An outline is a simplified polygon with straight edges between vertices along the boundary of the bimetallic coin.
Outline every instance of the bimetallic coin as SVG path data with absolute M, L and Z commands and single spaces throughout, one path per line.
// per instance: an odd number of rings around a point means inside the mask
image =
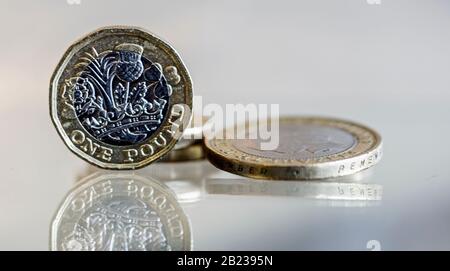
M 134 175 L 117 173 L 104 175 L 100 174 L 95 174 L 81 181 L 78 186 L 69 193 L 60 207 L 52 223 L 51 234 L 51 250 L 87 250 L 91 251 L 142 250 L 146 251 L 191 250 L 192 246 L 190 225 L 188 219 L 177 201 L 175 194 L 167 187 L 156 181 Z
M 66 52 L 57 67 L 51 79 L 50 88 L 50 109 L 51 117 L 60 135 L 70 150 L 85 160 L 102 168 L 121 169 L 130 169 L 142 167 L 161 157 L 173 147 L 190 121 L 192 104 L 192 83 L 188 71 L 176 51 L 161 39 L 141 29 L 121 26 L 103 28 L 89 34 L 72 45 Z
M 343 120 L 312 117 L 293 117 L 279 119 L 279 145 L 274 149 L 264 151 L 261 147 L 262 140 L 257 137 L 253 139 L 213 139 L 205 140 L 206 152 L 207 157 L 216 167 L 240 175 L 260 179 L 289 180 L 314 179 L 331 178 L 353 174 L 373 166 L 381 159 L 382 151 L 381 137 L 371 129 L 359 124 Z

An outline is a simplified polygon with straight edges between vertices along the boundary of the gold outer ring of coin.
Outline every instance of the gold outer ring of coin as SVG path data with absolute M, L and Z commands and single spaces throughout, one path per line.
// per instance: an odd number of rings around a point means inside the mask
M 62 57 L 53 74 L 50 83 L 50 112 L 51 118 L 60 136 L 70 150 L 84 160 L 96 166 L 107 169 L 134 169 L 141 168 L 157 160 L 172 149 L 190 122 L 192 109 L 193 89 L 191 78 L 188 71 L 177 52 L 167 43 L 156 36 L 138 27 L 120 26 L 109 26 L 94 31 L 72 44 Z M 135 53 L 150 63 L 165 77 L 167 83 L 166 87 L 168 95 L 165 112 L 160 120 L 161 122 L 150 136 L 142 141 L 124 144 L 112 144 L 93 136 L 81 123 L 70 99 L 70 94 L 66 90 L 66 83 L 70 83 L 73 77 L 78 78 L 82 71 L 94 60 L 83 66 L 79 65 L 88 57 L 93 55 L 95 59 L 111 51 L 118 50 L 117 57 L 123 57 L 125 65 L 129 63 L 130 55 L 122 54 L 122 49 L 128 52 Z M 134 124 L 142 119 L 132 120 L 130 115 L 127 123 L 116 122 L 105 132 L 109 133 L 123 125 Z M 137 76 L 136 67 L 120 70 L 124 76 Z M 114 95 L 105 91 L 107 97 Z M 137 85 L 135 94 L 140 93 Z M 100 135 L 105 131 L 97 130 Z M 144 71 L 150 67 L 144 67 Z M 152 120 L 147 118 L 147 122 Z
M 311 124 L 337 128 L 352 135 L 356 140 L 356 145 L 346 150 L 332 155 L 302 160 L 288 159 L 276 159 L 250 154 L 245 152 L 241 149 L 236 148 L 233 144 L 234 140 L 226 139 L 217 139 L 213 138 L 204 140 L 206 156 L 211 163 L 218 168 L 234 174 L 257 179 L 274 180 L 303 180 L 332 178 L 354 174 L 371 167 L 378 163 L 382 155 L 382 140 L 380 135 L 375 131 L 363 125 L 349 121 L 331 118 L 315 117 L 284 117 L 280 119 L 280 125 L 285 124 Z

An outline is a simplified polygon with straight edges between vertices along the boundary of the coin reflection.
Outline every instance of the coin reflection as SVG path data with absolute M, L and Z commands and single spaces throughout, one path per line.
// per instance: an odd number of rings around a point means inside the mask
M 155 163 L 151 165 L 140 170 L 140 172 L 144 173 L 147 175 L 153 176 L 159 180 L 163 181 L 176 180 L 197 180 L 205 178 L 220 171 L 212 165 L 206 161 L 189 161 L 191 162 L 177 163 Z
M 188 250 L 192 248 L 190 227 L 188 219 L 178 202 L 174 193 L 166 186 L 155 180 L 132 174 L 120 173 L 96 173 L 85 178 L 68 194 L 59 208 L 52 223 L 51 234 L 51 250 L 125 251 L 130 250 L 158 251 L 177 250 Z
M 332 205 L 347 206 L 363 206 L 375 204 L 382 200 L 383 189 L 382 185 L 371 183 L 364 183 L 361 181 L 368 180 L 364 177 L 370 176 L 371 172 L 366 172 L 349 177 L 344 177 L 332 179 L 309 181 L 279 181 L 275 182 L 271 181 L 253 180 L 240 178 L 232 179 L 209 179 L 205 181 L 205 190 L 208 195 L 235 195 L 258 196 L 284 196 L 297 197 L 311 199 L 325 200 Z
M 147 167 L 140 170 L 141 173 L 146 176 L 148 175 L 156 178 L 171 188 L 176 194 L 180 203 L 192 203 L 201 200 L 203 193 L 204 179 L 219 171 L 207 161 L 189 161 L 191 162 L 177 163 L 155 163 Z

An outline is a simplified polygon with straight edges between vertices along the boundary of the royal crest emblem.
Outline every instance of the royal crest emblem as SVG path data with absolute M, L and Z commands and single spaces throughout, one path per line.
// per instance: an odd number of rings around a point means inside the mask
M 92 47 L 92 52 L 86 52 L 84 57 L 81 57 L 77 65 L 82 67 L 82 71 L 75 76 L 65 81 L 63 96 L 66 104 L 73 108 L 76 116 L 84 128 L 95 138 L 108 144 L 122 146 L 136 144 L 141 142 L 149 137 L 158 129 L 166 114 L 170 97 L 172 93 L 172 88 L 165 78 L 162 66 L 158 63 L 152 61 L 143 56 L 143 47 L 129 43 L 122 43 L 111 50 L 98 53 L 96 49 Z

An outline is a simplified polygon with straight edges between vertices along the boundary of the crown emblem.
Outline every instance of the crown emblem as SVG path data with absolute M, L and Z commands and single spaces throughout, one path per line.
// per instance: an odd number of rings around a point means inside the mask
M 168 103 L 172 90 L 163 73 L 162 67 L 159 63 L 153 62 L 143 56 L 143 48 L 137 44 L 124 43 L 116 46 L 113 50 L 99 53 L 92 47 L 92 53 L 87 52 L 76 65 L 83 69 L 76 76 L 67 80 L 64 87 L 63 97 L 67 105 L 73 108 L 76 116 L 85 129 L 93 136 L 103 142 L 115 145 L 127 145 L 139 143 L 146 139 L 159 127 L 167 111 Z

